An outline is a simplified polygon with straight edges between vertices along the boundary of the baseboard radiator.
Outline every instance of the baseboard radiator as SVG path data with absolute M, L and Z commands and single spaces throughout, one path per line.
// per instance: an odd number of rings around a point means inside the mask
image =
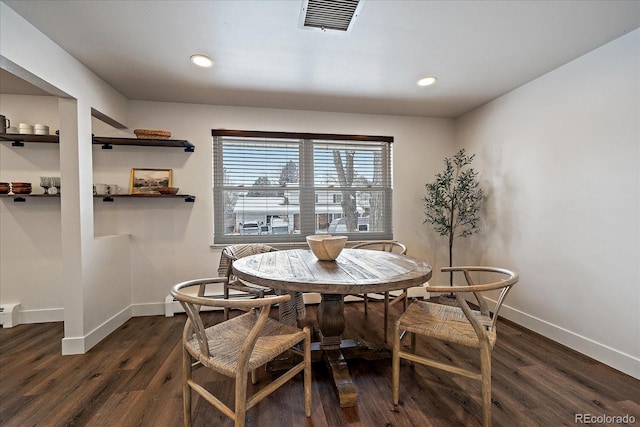
M 3 328 L 10 328 L 15 326 L 19 324 L 19 303 L 13 303 L 9 304 L 0 304 L 0 323 Z

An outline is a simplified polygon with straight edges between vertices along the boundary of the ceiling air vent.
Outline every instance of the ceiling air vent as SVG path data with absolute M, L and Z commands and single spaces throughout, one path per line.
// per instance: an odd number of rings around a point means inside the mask
M 304 0 L 301 13 L 301 27 L 308 29 L 315 29 L 325 31 L 329 30 L 346 32 L 350 31 L 357 16 L 364 0 Z

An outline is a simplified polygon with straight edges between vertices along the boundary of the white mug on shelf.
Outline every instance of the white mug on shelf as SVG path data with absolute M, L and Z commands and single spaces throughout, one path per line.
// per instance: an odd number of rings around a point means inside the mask
M 116 195 L 121 193 L 123 189 L 123 187 L 115 184 L 109 184 L 107 190 L 109 195 Z
M 11 133 L 7 131 L 11 128 L 10 121 L 10 120 L 3 115 L 0 115 L 0 134 Z
M 95 184 L 94 183 L 93 188 L 94 195 L 106 195 L 110 194 L 109 191 L 109 185 L 105 184 Z

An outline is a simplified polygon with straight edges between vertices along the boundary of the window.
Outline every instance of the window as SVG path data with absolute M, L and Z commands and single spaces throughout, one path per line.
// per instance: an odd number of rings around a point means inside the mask
M 217 130 L 213 130 L 214 243 L 271 242 L 304 241 L 307 235 L 328 233 L 349 235 L 352 240 L 392 239 L 391 203 L 392 195 L 391 171 L 392 137 Z

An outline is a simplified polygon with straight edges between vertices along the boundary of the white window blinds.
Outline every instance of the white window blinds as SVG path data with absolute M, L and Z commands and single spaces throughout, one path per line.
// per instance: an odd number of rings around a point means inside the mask
M 391 137 L 213 130 L 214 243 L 269 242 L 304 241 L 306 236 L 312 234 L 343 234 L 359 240 L 392 238 L 391 205 L 392 194 L 391 171 Z

